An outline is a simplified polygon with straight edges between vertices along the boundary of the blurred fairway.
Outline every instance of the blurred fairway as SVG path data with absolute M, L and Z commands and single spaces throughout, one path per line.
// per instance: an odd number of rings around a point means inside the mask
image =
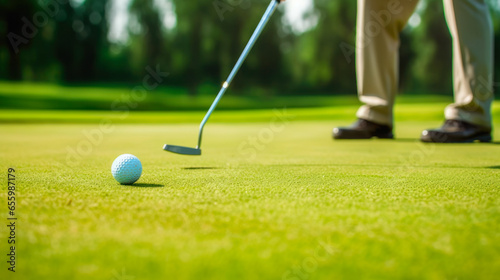
M 103 87 L 73 87 L 49 84 L 14 83 L 0 81 L 0 123 L 98 123 L 104 120 L 117 124 L 138 123 L 187 123 L 200 122 L 218 92 L 217 88 L 205 88 L 197 97 L 189 97 L 185 89 L 171 88 L 160 88 L 155 91 L 150 91 L 138 100 L 129 88 Z M 228 93 L 220 102 L 210 121 L 229 123 L 269 121 L 275 114 L 274 110 L 283 110 L 284 108 L 294 116 L 294 120 L 353 120 L 356 111 L 360 104 L 355 94 L 346 95 L 290 96 L 261 97 L 255 96 L 238 96 Z M 398 97 L 395 112 L 395 121 L 433 121 L 442 120 L 444 107 L 452 101 L 452 96 L 434 95 L 403 95 Z M 500 101 L 495 101 L 493 108 L 493 116 L 495 120 L 500 120 Z
M 498 142 L 490 144 L 425 145 L 416 141 L 422 129 L 440 126 L 446 99 L 422 104 L 400 99 L 396 109 L 396 140 L 333 141 L 329 135 L 333 126 L 350 124 L 358 104 L 350 97 L 331 98 L 344 105 L 312 108 L 224 110 L 216 111 L 205 129 L 202 157 L 186 157 L 163 152 L 163 143 L 194 146 L 203 111 L 157 112 L 0 109 L 0 167 L 5 175 L 9 166 L 16 169 L 18 226 L 17 271 L 13 278 L 6 268 L 0 270 L 0 279 L 102 279 L 106 280 L 147 279 L 494 279 L 500 274 L 500 147 Z M 143 175 L 134 186 L 123 186 L 115 183 L 110 171 L 112 161 L 122 153 L 131 153 L 142 159 Z M 496 127 L 500 127 L 499 103 L 494 104 Z M 1 252 L 7 252 L 7 242 L 1 242 Z M 493 138 L 500 139 L 500 130 L 496 130 Z M 6 236 L 7 228 L 2 226 L 0 234 Z
M 21 83 L 0 81 L 0 109 L 56 110 L 86 110 L 100 111 L 119 110 L 125 108 L 136 111 L 188 111 L 199 110 L 206 111 L 213 101 L 220 88 L 219 86 L 209 86 L 201 87 L 196 97 L 190 96 L 186 88 L 160 87 L 152 91 L 133 91 L 134 85 L 128 87 L 107 85 L 101 86 L 68 86 L 52 84 L 28 83 Z M 242 92 L 238 94 L 233 91 L 228 92 L 217 106 L 218 110 L 270 109 L 278 107 L 301 108 L 342 106 L 359 104 L 355 94 L 339 95 L 326 94 L 322 95 L 291 95 L 280 92 L 266 93 L 250 90 Z M 406 95 L 398 98 L 400 102 L 407 103 L 452 102 L 452 96 Z
M 213 101 L 221 87 L 215 86 L 201 87 L 197 96 L 190 96 L 186 88 L 160 87 L 151 91 L 145 91 L 140 85 L 136 91 L 134 85 L 128 87 L 122 86 L 68 86 L 52 84 L 26 83 L 20 83 L 0 81 L 0 109 L 33 109 L 56 110 L 96 110 L 105 111 L 126 108 L 138 111 L 169 111 L 206 110 Z M 227 93 L 218 106 L 218 110 L 251 109 L 256 109 L 280 107 L 315 107 L 339 105 L 353 105 L 358 103 L 354 95 L 349 98 L 342 97 L 333 98 L 329 95 L 325 96 L 267 96 L 263 93 L 249 90 L 243 94 Z M 445 99 L 442 97 L 433 97 L 433 101 Z

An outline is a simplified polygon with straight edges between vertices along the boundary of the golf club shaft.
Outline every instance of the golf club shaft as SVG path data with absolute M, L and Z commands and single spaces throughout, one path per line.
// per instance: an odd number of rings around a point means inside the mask
M 197 148 L 199 149 L 201 146 L 202 137 L 203 129 L 210 116 L 216 107 L 222 97 L 234 78 L 240 68 L 266 25 L 278 6 L 280 2 L 279 0 L 272 0 L 261 20 L 237 62 L 226 81 L 224 82 L 222 87 L 220 91 L 206 114 L 200 125 L 199 132 L 198 144 Z

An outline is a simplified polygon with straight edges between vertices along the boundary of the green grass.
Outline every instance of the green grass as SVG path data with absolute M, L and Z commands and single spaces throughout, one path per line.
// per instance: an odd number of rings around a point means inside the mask
M 1 204 L 6 206 L 7 167 L 17 168 L 18 265 L 16 274 L 9 273 L 4 261 L 0 270 L 0 279 L 360 279 L 495 279 L 500 273 L 500 144 L 424 145 L 416 141 L 421 130 L 441 124 L 442 104 L 428 106 L 400 104 L 397 113 L 396 140 L 332 141 L 329 133 L 334 125 L 345 125 L 352 121 L 355 106 L 290 110 L 291 121 L 273 122 L 273 111 L 216 112 L 205 130 L 202 157 L 177 156 L 160 150 L 164 143 L 195 146 L 200 112 L 160 113 L 133 113 L 122 121 L 111 112 L 84 112 L 22 111 L 0 111 L 0 168 L 5 179 Z M 142 177 L 134 187 L 116 184 L 110 173 L 111 162 L 121 153 L 132 153 L 140 158 L 144 167 Z M 110 117 L 111 129 L 91 143 L 85 135 L 97 133 L 99 119 Z M 75 156 L 67 151 L 88 148 L 85 154 Z M 0 253 L 6 258 L 6 239 L 2 238 Z M 496 126 L 500 127 L 497 103 L 495 114 Z M 7 229 L 2 225 L 0 235 L 6 237 Z M 500 140 L 500 129 L 493 135 Z M 41 115 L 43 120 L 28 120 Z M 22 114 L 29 115 L 21 122 Z
M 159 87 L 155 90 L 142 93 L 137 93 L 131 90 L 140 84 L 127 87 L 83 86 L 67 86 L 51 84 L 23 83 L 0 81 L 0 109 L 57 110 L 95 110 L 102 111 L 126 109 L 144 111 L 186 111 L 195 110 L 206 111 L 213 101 L 220 88 L 216 87 L 202 87 L 197 97 L 189 96 L 186 89 L 171 87 Z M 309 95 L 295 96 L 289 96 L 282 92 L 274 92 L 274 96 L 256 96 L 250 89 L 245 96 L 238 95 L 234 90 L 227 93 L 218 106 L 218 110 L 232 110 L 267 109 L 279 107 L 300 108 L 357 105 L 359 104 L 355 94 L 314 96 Z M 410 103 L 433 102 L 451 102 L 452 96 L 404 95 L 399 98 L 400 101 Z
M 6 109 L 0 111 L 0 123 L 98 123 L 103 120 L 108 120 L 115 124 L 148 123 L 164 124 L 169 123 L 199 123 L 207 111 L 145 111 L 99 111 L 77 110 L 64 111 L 60 110 L 28 110 Z M 273 109 L 220 111 L 216 109 L 209 122 L 224 123 L 257 122 L 265 122 L 271 120 L 278 110 L 279 113 L 284 111 L 293 116 L 294 120 L 302 121 L 311 120 L 330 120 L 334 119 L 353 120 L 357 109 L 359 105 L 350 105 L 346 106 L 325 107 L 315 108 L 297 108 L 277 107 Z M 444 102 L 430 103 L 410 103 L 398 102 L 395 108 L 395 118 L 396 122 L 417 120 L 424 121 L 434 121 L 443 119 L 443 109 L 448 103 Z M 495 101 L 492 110 L 494 119 L 500 119 L 500 101 Z

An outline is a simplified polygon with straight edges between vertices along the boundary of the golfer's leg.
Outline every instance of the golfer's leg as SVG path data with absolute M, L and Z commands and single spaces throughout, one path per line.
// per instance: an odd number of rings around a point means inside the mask
M 360 101 L 365 104 L 357 111 L 357 117 L 381 124 L 393 126 L 393 110 L 394 98 L 398 91 L 398 53 L 400 42 L 399 35 L 413 12 L 418 2 L 417 0 L 358 0 L 356 55 L 357 82 Z
M 470 123 L 487 127 L 491 127 L 491 104 L 493 100 L 493 31 L 490 16 L 487 5 L 484 0 L 444 0 L 446 17 L 453 40 L 454 85 L 455 103 L 448 106 L 445 111 L 445 118 L 465 121 Z

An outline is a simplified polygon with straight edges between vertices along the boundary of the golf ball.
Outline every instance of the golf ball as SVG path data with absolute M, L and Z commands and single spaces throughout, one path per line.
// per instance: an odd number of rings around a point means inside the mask
M 140 178 L 142 171 L 142 165 L 140 161 L 136 156 L 129 154 L 122 154 L 114 160 L 112 165 L 111 170 L 113 176 L 120 184 L 127 185 L 133 184 L 135 182 Z

